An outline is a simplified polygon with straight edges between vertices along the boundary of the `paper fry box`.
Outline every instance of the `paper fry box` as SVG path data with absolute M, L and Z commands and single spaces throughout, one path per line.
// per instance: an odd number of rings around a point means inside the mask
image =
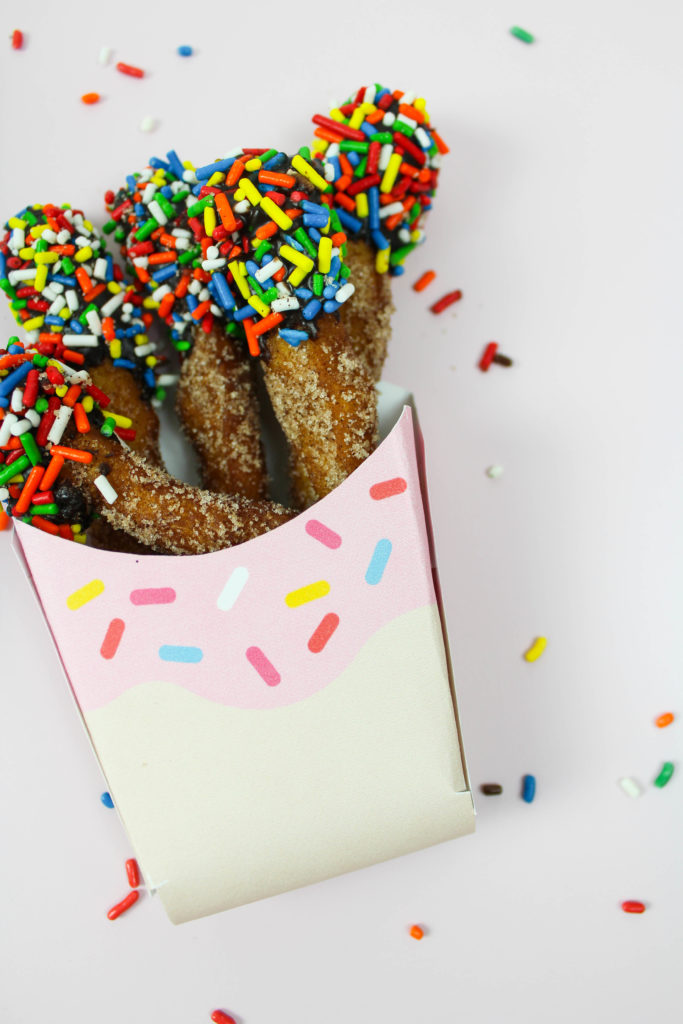
M 237 547 L 200 556 L 139 556 L 99 551 L 58 539 L 18 522 L 17 537 L 91 742 L 148 884 L 156 889 L 172 922 L 184 922 L 416 850 L 474 830 L 473 807 L 465 773 L 429 531 L 413 413 L 408 405 L 375 453 L 327 498 L 278 529 Z

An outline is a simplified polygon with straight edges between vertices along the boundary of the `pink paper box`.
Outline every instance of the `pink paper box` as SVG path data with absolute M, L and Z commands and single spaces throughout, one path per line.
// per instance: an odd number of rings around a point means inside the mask
M 382 386 L 381 418 L 396 423 L 373 455 L 333 493 L 288 524 L 238 547 L 196 557 L 138 556 L 98 551 L 61 540 L 18 522 L 16 536 L 91 741 L 148 885 L 158 892 L 171 921 L 179 923 L 314 882 L 473 831 L 474 816 L 461 743 L 424 486 L 421 437 L 405 392 Z

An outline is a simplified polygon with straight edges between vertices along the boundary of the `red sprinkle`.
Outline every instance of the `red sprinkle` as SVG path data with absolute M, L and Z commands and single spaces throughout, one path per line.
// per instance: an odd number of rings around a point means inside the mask
M 645 904 L 639 901 L 631 900 L 623 901 L 621 905 L 624 912 L 634 914 L 641 914 L 645 912 Z
M 133 906 L 139 898 L 139 891 L 134 889 L 122 900 L 107 912 L 107 916 L 111 921 L 115 920 Z
M 122 73 L 137 78 L 143 78 L 145 73 L 142 69 L 119 61 L 116 65 L 116 69 Z
M 112 659 L 116 653 L 125 629 L 125 625 L 124 621 L 118 618 L 114 618 L 109 625 L 100 649 L 100 653 L 102 657 L 108 660 Z
M 220 1010 L 215 1010 L 211 1015 L 211 1020 L 216 1024 L 236 1024 L 235 1018 Z
M 454 290 L 454 291 L 446 294 L 431 307 L 431 311 L 436 314 L 443 312 L 447 308 L 462 298 L 462 290 Z
M 478 365 L 483 372 L 487 372 L 491 364 L 492 363 L 498 347 L 496 342 L 491 342 L 486 347 Z
M 11 45 L 14 50 L 18 50 L 22 48 L 23 44 L 23 34 L 21 30 L 16 29 L 12 32 L 11 41 Z
M 127 860 L 125 865 L 128 881 L 132 889 L 136 889 L 140 884 L 140 874 L 138 865 L 135 859 L 132 858 Z
M 426 272 L 414 283 L 413 288 L 414 291 L 419 292 L 423 291 L 436 277 L 436 272 L 431 270 Z

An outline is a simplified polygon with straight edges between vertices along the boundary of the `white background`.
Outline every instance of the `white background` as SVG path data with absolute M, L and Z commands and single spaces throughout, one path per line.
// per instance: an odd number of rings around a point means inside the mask
M 159 902 L 146 897 L 114 925 L 104 914 L 126 891 L 123 861 L 131 854 L 116 815 L 99 804 L 102 783 L 36 605 L 11 552 L 9 532 L 0 535 L 2 662 L 0 693 L 1 814 L 0 1017 L 4 1024 L 32 1022 L 202 1024 L 216 1006 L 233 1012 L 241 1024 L 517 1024 L 680 1021 L 682 773 L 660 792 L 651 785 L 664 759 L 680 764 L 682 721 L 660 732 L 652 721 L 663 710 L 681 711 L 681 328 L 681 12 L 676 2 L 507 2 L 290 4 L 74 3 L 64 1 L 3 9 L 0 38 L 19 26 L 28 34 L 25 51 L 2 51 L 1 220 L 30 202 L 71 202 L 103 223 L 102 193 L 168 147 L 203 164 L 236 144 L 294 149 L 310 138 L 308 118 L 372 79 L 426 95 L 433 120 L 451 146 L 425 244 L 395 286 L 394 338 L 385 378 L 414 389 L 426 438 L 433 515 L 472 786 L 498 780 L 504 796 L 478 799 L 477 835 L 177 929 L 168 924 Z M 149 72 L 140 82 L 96 63 L 102 45 Z M 475 362 L 491 339 L 516 363 L 482 375 Z M 457 286 L 464 300 L 439 318 L 428 312 L 429 303 Z M 537 634 L 548 636 L 547 653 L 532 666 L 520 656 Z M 621 775 L 635 775 L 646 788 L 634 802 L 616 786 Z M 538 799 L 528 806 L 518 796 L 526 772 L 538 776 Z M 507 34 L 514 23 L 534 31 L 538 42 L 528 47 Z M 438 280 L 420 296 L 409 285 L 429 267 Z M 621 913 L 624 898 L 648 903 L 642 918 Z M 138 131 L 145 114 L 159 118 L 154 135 Z M 421 943 L 406 935 L 413 921 L 428 931 Z M 78 97 L 99 90 L 103 102 L 86 108 Z M 492 462 L 505 467 L 498 481 L 484 475 Z M 197 48 L 190 60 L 174 53 L 185 42 Z M 10 334 L 14 321 L 1 309 L 2 330 Z

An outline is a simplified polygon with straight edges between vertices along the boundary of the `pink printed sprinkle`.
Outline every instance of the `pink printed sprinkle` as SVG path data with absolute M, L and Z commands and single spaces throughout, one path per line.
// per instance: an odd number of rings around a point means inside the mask
M 371 497 L 375 500 L 381 500 L 404 492 L 407 488 L 407 481 L 399 476 L 376 484 L 371 487 L 369 492 Z
M 305 530 L 308 535 L 317 540 L 328 548 L 335 549 L 339 548 L 342 542 L 341 536 L 316 519 L 310 519 L 305 526 Z
M 131 602 L 135 605 L 152 605 L 173 603 L 176 598 L 176 591 L 172 588 L 146 588 L 132 591 L 130 595 Z
M 320 653 L 324 648 L 331 637 L 338 627 L 340 620 L 338 615 L 334 613 L 328 613 L 322 620 L 308 641 L 308 649 L 313 653 Z
M 100 649 L 100 653 L 102 657 L 108 660 L 112 659 L 116 654 L 125 629 L 125 623 L 122 619 L 114 618 L 109 625 Z
M 268 686 L 274 686 L 280 683 L 281 677 L 275 668 L 259 647 L 253 646 L 247 649 L 246 654 L 247 659 Z

